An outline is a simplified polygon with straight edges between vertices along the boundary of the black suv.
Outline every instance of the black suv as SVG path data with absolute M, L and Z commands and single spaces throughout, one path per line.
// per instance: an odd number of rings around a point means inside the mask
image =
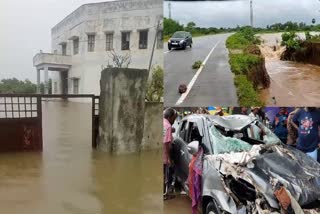
M 173 36 L 169 39 L 168 44 L 168 49 L 171 50 L 173 48 L 180 48 L 184 49 L 188 46 L 192 47 L 192 43 L 193 43 L 192 39 L 192 35 L 188 32 L 182 31 L 178 31 L 173 34 Z

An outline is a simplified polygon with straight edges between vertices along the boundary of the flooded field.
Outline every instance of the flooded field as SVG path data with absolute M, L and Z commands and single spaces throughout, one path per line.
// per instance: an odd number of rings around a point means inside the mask
M 94 214 L 117 213 L 159 213 L 163 206 L 162 197 L 161 151 L 146 152 L 139 155 L 112 156 L 102 152 L 96 151 L 91 148 L 91 108 L 89 104 L 53 102 L 43 102 L 43 127 L 44 149 L 42 153 L 14 153 L 0 154 L 0 201 L 1 213 L 19 214 L 24 213 L 29 214 L 41 214 L 45 213 L 54 214 Z
M 265 42 L 260 48 L 266 60 L 266 67 L 271 79 L 271 84 L 269 89 L 266 89 L 261 92 L 261 96 L 267 105 L 300 106 L 313 106 L 320 105 L 320 66 L 280 60 L 281 53 L 285 50 L 279 46 L 281 39 L 281 34 L 266 34 L 261 37 Z M 277 46 L 277 50 L 273 51 L 273 46 Z

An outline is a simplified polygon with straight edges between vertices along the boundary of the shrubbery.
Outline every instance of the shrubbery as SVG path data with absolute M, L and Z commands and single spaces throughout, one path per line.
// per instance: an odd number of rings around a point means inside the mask
M 193 69 L 199 69 L 201 67 L 202 63 L 202 61 L 200 60 L 197 61 L 196 60 L 192 66 Z
M 163 96 L 164 87 L 163 84 L 164 71 L 163 70 L 159 65 L 152 70 L 152 80 L 149 82 L 148 82 L 146 94 L 146 100 L 152 102 L 160 102 Z
M 248 54 L 242 53 L 244 54 L 231 54 L 229 55 L 231 68 L 232 72 L 236 74 L 236 75 L 243 74 L 247 75 L 248 71 L 249 73 L 249 68 L 258 64 L 261 63 L 261 57 L 258 56 L 253 54 Z
M 263 104 L 260 99 L 258 94 L 255 90 L 253 86 L 252 82 L 247 79 L 246 75 L 237 75 L 234 80 L 237 88 L 237 93 L 239 100 L 239 105 L 242 106 L 263 106 Z
M 286 32 L 282 34 L 282 41 L 281 45 L 284 46 L 286 46 L 287 49 L 290 49 L 297 50 L 301 48 L 301 41 L 295 32 Z
M 255 36 L 256 31 L 250 27 L 243 27 L 236 33 L 231 36 L 227 39 L 226 44 L 227 48 L 232 49 L 240 49 L 240 53 L 229 53 L 229 62 L 231 67 L 231 71 L 235 74 L 235 79 L 234 79 L 237 90 L 238 99 L 241 106 L 258 106 L 262 104 L 258 93 L 254 87 L 252 82 L 247 79 L 248 75 L 252 68 L 262 63 L 262 59 L 260 55 L 260 51 L 256 44 L 260 44 L 260 40 Z

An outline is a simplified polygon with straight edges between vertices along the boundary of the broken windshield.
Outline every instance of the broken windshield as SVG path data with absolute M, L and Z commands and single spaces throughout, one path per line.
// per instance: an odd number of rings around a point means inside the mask
M 213 150 L 213 154 L 220 154 L 225 153 L 238 152 L 249 151 L 252 147 L 252 145 L 240 139 L 233 137 L 227 137 L 223 135 L 218 131 L 214 125 L 211 125 L 210 129 L 209 130 L 211 139 L 212 137 Z M 261 123 L 257 121 L 256 121 L 246 128 L 249 138 L 253 138 L 254 139 L 263 141 L 266 144 L 276 144 L 280 143 L 280 141 L 278 137 L 269 129 Z M 259 137 L 262 136 L 262 138 Z
M 209 130 L 213 145 L 213 154 L 220 154 L 225 153 L 236 152 L 249 151 L 252 147 L 252 145 L 241 140 L 236 138 L 226 137 L 221 134 L 215 127 L 216 126 L 212 125 Z

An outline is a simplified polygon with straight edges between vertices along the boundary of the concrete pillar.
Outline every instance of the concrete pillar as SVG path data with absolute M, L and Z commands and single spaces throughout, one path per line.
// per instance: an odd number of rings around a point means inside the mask
M 44 68 L 44 93 L 47 94 L 49 93 L 49 89 L 48 91 L 49 88 L 49 84 L 48 86 L 49 83 L 48 76 L 48 68 L 46 65 Z
M 100 85 L 101 89 L 100 93 L 99 110 L 99 126 L 98 149 L 116 154 L 137 152 L 141 150 L 144 128 L 145 104 L 145 96 L 147 84 L 148 72 L 147 70 L 133 69 L 108 68 L 102 71 L 101 76 Z
M 41 93 L 40 88 L 40 69 L 37 69 L 37 94 L 40 94 Z

